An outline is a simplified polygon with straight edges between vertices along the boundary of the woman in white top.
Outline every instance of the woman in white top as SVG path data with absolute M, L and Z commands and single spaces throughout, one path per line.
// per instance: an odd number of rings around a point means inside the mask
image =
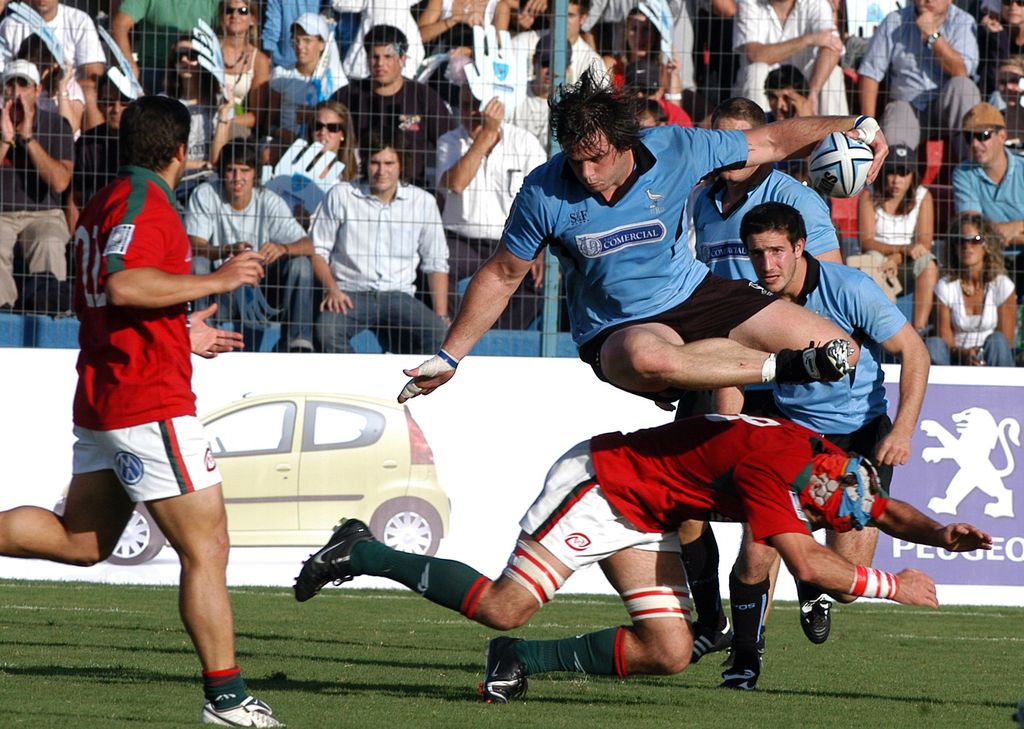
M 939 274 L 936 258 L 932 251 L 935 218 L 933 198 L 927 188 L 919 184 L 919 179 L 912 151 L 904 145 L 893 145 L 884 165 L 879 194 L 875 195 L 870 188 L 866 188 L 859 198 L 860 245 L 862 253 L 884 260 L 884 266 L 896 274 L 905 291 L 913 291 L 913 326 L 921 335 L 927 331 L 933 306 L 933 291 Z
M 225 79 L 235 104 L 235 115 L 233 121 L 233 136 L 248 136 L 258 123 L 262 129 L 269 129 L 265 119 L 260 119 L 258 114 L 266 114 L 269 96 L 270 58 L 259 49 L 257 35 L 258 21 L 256 17 L 256 5 L 250 0 L 222 0 L 219 24 L 221 49 L 225 66 Z
M 1001 239 L 989 222 L 975 214 L 965 214 L 959 220 L 959 237 L 951 242 L 951 268 L 935 286 L 938 335 L 925 340 L 934 365 L 959 364 L 977 366 L 1015 366 L 1011 344 L 1015 338 L 1017 318 L 1017 300 L 1014 284 L 1006 274 L 1002 253 Z

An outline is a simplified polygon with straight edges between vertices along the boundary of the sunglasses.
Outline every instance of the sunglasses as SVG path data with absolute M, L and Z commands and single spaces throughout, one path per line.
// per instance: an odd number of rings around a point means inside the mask
M 246 16 L 250 14 L 250 10 L 248 6 L 229 7 L 224 7 L 224 14 L 229 15 L 240 14 L 238 15 Z M 1024 3 L 1024 0 L 1020 1 Z
M 19 76 L 10 78 L 4 84 L 13 84 L 19 87 L 25 88 L 29 86 L 32 82 L 28 79 L 24 77 Z
M 192 49 L 182 50 L 176 51 L 176 58 L 178 62 L 186 60 L 192 63 L 198 62 L 198 52 Z
M 1013 5 L 1024 7 L 1024 0 L 1002 0 L 1002 5 L 1008 6 Z
M 961 245 L 978 245 L 983 244 L 985 239 L 982 235 L 976 235 L 972 236 L 963 236 L 960 241 Z
M 987 142 L 996 133 L 997 129 L 986 129 L 988 130 L 974 132 L 970 131 L 963 131 L 964 140 L 968 143 L 975 141 Z
M 325 129 L 331 133 L 341 133 L 344 129 L 344 124 L 340 122 L 323 122 L 317 121 L 315 124 L 315 131 L 320 131 Z

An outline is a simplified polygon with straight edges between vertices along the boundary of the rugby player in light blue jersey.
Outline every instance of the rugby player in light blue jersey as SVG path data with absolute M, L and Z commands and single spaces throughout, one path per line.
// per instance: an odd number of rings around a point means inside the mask
M 818 261 L 805 250 L 806 231 L 800 211 L 784 203 L 768 202 L 755 207 L 743 217 L 740 232 L 759 283 L 770 291 L 832 321 L 843 330 L 852 332 L 862 352 L 853 382 L 817 382 L 801 385 L 774 384 L 775 402 L 782 415 L 822 435 L 848 451 L 866 455 L 878 464 L 880 482 L 888 492 L 894 466 L 907 463 L 927 383 L 930 359 L 923 341 L 898 309 L 868 275 L 844 265 Z M 769 597 L 769 581 L 763 578 L 768 566 L 779 558 L 770 547 L 754 541 L 745 528 L 742 551 L 730 577 L 730 601 L 733 606 L 754 603 L 759 609 L 742 611 L 733 608 L 733 664 L 723 674 L 723 687 L 754 689 L 760 670 L 761 619 Z M 830 603 L 813 584 L 798 583 L 801 587 L 801 621 L 808 638 L 818 644 L 828 638 Z M 842 534 L 827 532 L 827 544 L 847 559 L 872 563 L 878 530 L 867 528 Z M 894 422 L 889 419 L 881 360 L 883 350 L 901 361 L 899 405 Z M 717 590 L 717 579 L 712 583 L 697 579 L 702 591 Z M 714 623 L 698 615 L 698 622 Z M 698 601 L 708 603 L 707 594 Z
M 761 203 L 772 201 L 782 202 L 797 208 L 803 217 L 807 231 L 805 250 L 820 261 L 842 263 L 836 231 L 827 206 L 820 195 L 791 176 L 774 168 L 770 163 L 736 169 L 724 169 L 692 198 L 691 216 L 695 235 L 696 257 L 714 273 L 728 279 L 757 281 L 757 275 L 739 235 L 741 221 L 747 212 Z M 766 115 L 759 105 L 745 97 L 734 97 L 719 103 L 712 116 L 712 129 L 748 131 L 766 124 Z
M 528 175 L 507 220 L 499 249 L 474 275 L 440 353 L 405 374 L 411 376 L 398 401 L 432 391 L 452 377 L 458 362 L 492 325 L 542 249 L 548 245 L 560 261 L 574 340 L 599 377 L 622 389 L 659 400 L 677 399 L 680 390 L 769 382 L 800 382 L 841 379 L 856 363 L 858 354 L 845 332 L 829 322 L 750 283 L 728 281 L 712 275 L 689 251 L 684 228 L 686 195 L 696 182 L 714 169 L 767 163 L 801 153 L 831 131 L 849 130 L 871 143 L 877 155 L 869 177 L 875 177 L 888 148 L 875 120 L 866 117 L 810 117 L 782 121 L 745 132 L 662 127 L 641 131 L 636 120 L 636 99 L 602 84 L 585 72 L 578 84 L 563 90 L 552 107 L 552 126 L 564 151 Z
M 827 207 L 820 195 L 770 163 L 737 168 L 726 168 L 693 190 L 688 204 L 696 257 L 714 273 L 727 279 L 757 281 L 758 277 L 740 235 L 740 224 L 745 214 L 759 204 L 770 201 L 787 203 L 800 210 L 807 230 L 805 250 L 819 260 L 842 264 L 837 235 Z M 718 580 L 719 556 L 715 534 L 706 522 L 685 522 L 680 529 L 683 560 L 691 580 L 699 619 L 694 626 L 695 639 L 692 660 L 697 662 L 704 654 L 729 648 L 732 636 L 726 614 L 721 605 Z M 720 102 L 712 115 L 712 129 L 747 131 L 766 124 L 766 114 L 756 102 L 743 97 L 734 97 Z M 706 412 L 738 412 L 744 405 L 743 392 L 733 387 L 713 392 L 695 392 L 680 401 L 677 417 Z M 817 592 L 808 599 L 819 597 Z

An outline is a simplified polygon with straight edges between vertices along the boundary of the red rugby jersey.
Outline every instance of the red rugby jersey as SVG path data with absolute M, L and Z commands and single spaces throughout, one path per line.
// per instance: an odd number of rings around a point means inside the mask
M 108 276 L 121 270 L 150 267 L 172 274 L 191 274 L 191 246 L 174 203 L 173 192 L 163 179 L 149 170 L 137 167 L 123 168 L 116 179 L 90 199 L 82 213 L 74 240 L 75 270 L 74 308 L 80 320 L 78 372 L 79 380 L 74 403 L 74 423 L 95 430 L 111 430 L 195 413 L 195 398 L 191 388 L 192 369 L 185 303 L 163 308 L 122 307 L 109 304 L 104 290 Z
M 611 433 L 593 437 L 591 444 L 597 478 L 608 500 L 634 525 L 648 532 L 673 531 L 686 519 L 720 519 L 749 522 L 754 538 L 761 541 L 775 534 L 810 532 L 792 488 L 802 489 L 809 475 L 813 456 L 821 452 L 843 452 L 811 431 L 789 421 L 741 416 L 710 415 L 688 418 L 665 425 L 628 434 Z

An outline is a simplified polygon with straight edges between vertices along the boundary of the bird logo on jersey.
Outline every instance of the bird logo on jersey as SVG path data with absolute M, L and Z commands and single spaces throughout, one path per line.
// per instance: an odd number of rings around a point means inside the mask
M 664 198 L 664 195 L 654 192 L 649 189 L 645 189 L 645 193 L 650 202 L 649 209 L 654 213 L 660 213 L 662 210 L 658 203 Z

